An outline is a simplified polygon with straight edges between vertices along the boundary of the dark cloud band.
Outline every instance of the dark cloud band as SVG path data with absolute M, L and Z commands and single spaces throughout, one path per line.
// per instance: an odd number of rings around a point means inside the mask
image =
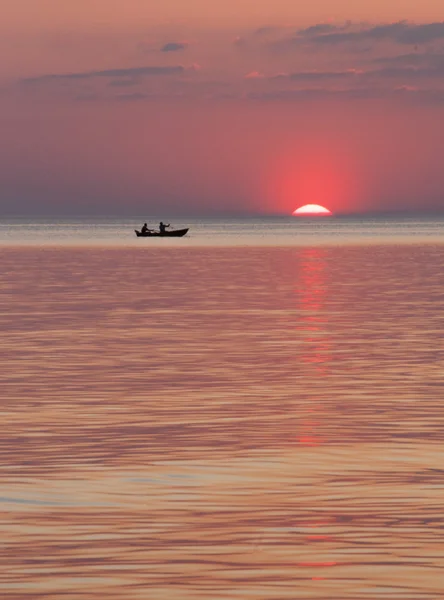
M 141 77 L 161 76 L 170 75 L 175 75 L 183 73 L 185 69 L 183 66 L 150 66 L 146 67 L 141 67 L 117 69 L 113 69 L 75 73 L 50 74 L 41 76 L 23 79 L 23 83 L 36 83 L 63 80 L 82 80 L 98 78 Z
M 185 50 L 187 48 L 187 44 L 185 43 L 181 43 L 171 42 L 166 44 L 161 48 L 161 52 L 167 53 L 170 52 L 176 52 Z

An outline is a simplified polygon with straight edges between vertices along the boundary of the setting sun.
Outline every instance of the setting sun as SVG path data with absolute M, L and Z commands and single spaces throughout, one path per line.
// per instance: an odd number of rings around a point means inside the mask
M 298 216 L 331 216 L 332 212 L 328 209 L 320 205 L 314 204 L 308 204 L 300 207 L 295 210 L 291 215 Z

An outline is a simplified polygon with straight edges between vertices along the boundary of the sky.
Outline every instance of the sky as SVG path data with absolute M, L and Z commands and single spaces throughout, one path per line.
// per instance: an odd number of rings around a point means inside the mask
M 307 4 L 288 0 L 225 0 L 219 3 L 198 0 L 17 0 L 3 7 L 0 28 L 0 215 L 151 214 L 162 215 L 289 214 L 301 204 L 321 203 L 337 214 L 382 211 L 444 211 L 444 28 L 442 0 L 336 0 L 315 0 Z

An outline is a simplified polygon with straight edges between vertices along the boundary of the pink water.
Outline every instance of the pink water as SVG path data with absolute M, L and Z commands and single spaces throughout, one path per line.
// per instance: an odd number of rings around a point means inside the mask
M 431 600 L 443 598 L 444 469 L 442 460 L 444 436 L 444 245 L 411 245 L 399 246 L 199 248 L 0 248 L 0 407 L 2 428 L 0 439 L 0 597 L 4 599 L 123 600 L 314 599 L 325 600 L 362 599 Z

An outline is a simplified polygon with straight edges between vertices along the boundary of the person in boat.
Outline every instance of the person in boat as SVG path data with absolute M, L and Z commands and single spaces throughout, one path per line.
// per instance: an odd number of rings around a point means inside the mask
M 152 231 L 148 228 L 147 223 L 144 223 L 141 229 L 141 233 L 143 234 L 147 234 L 145 233 Z
M 167 227 L 170 227 L 170 224 L 165 224 L 162 222 L 160 222 L 159 227 L 160 234 L 161 233 L 165 233 Z

